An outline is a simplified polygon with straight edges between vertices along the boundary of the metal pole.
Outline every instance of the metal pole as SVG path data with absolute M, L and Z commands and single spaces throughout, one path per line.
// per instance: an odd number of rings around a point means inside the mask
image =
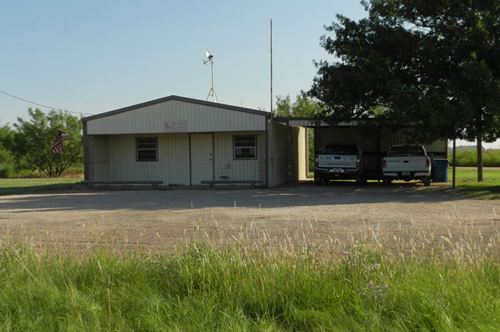
M 455 188 L 456 186 L 456 138 L 454 138 L 453 141 L 453 160 L 452 177 L 452 187 Z
M 482 135 L 480 132 L 477 137 L 477 147 L 476 145 L 477 151 L 477 180 L 478 182 L 482 182 L 483 180 L 483 166 L 482 147 Z
M 213 59 L 209 60 L 209 61 L 211 65 L 211 88 L 208 95 L 206 100 L 208 101 L 210 98 L 211 96 L 215 102 L 218 102 L 218 100 L 217 96 L 215 92 L 214 85 L 214 63 Z M 205 64 L 208 63 L 207 61 Z
M 272 47 L 273 41 L 272 22 L 272 17 L 270 20 L 270 109 L 271 115 L 273 112 L 273 51 Z
M 213 70 L 214 64 L 212 59 L 211 64 L 211 89 L 213 95 L 214 92 L 214 68 Z

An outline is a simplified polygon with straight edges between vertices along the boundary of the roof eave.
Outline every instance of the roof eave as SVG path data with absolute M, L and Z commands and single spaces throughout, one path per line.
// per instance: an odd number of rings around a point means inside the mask
M 85 122 L 118 114 L 165 102 L 172 101 L 179 101 L 213 107 L 231 110 L 241 112 L 248 113 L 261 116 L 270 117 L 271 113 L 264 111 L 230 105 L 201 100 L 179 96 L 173 95 L 165 97 L 145 102 L 129 106 L 98 114 L 82 118 L 81 121 Z

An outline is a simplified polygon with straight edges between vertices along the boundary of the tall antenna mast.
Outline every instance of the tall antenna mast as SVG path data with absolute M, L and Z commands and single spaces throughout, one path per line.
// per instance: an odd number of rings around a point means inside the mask
M 214 102 L 218 102 L 217 96 L 215 92 L 214 85 L 214 55 L 212 54 L 207 50 L 205 50 L 205 52 L 206 60 L 202 60 L 205 65 L 210 63 L 211 67 L 211 88 L 206 99 L 207 101 L 211 98 L 212 98 Z
M 272 17 L 270 20 L 270 109 L 271 115 L 273 112 L 273 46 L 273 40 L 272 21 Z

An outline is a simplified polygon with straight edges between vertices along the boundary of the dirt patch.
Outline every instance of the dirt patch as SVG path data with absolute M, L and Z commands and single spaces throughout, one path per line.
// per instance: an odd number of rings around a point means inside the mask
M 301 250 L 308 247 L 315 247 L 326 251 L 343 250 L 353 245 L 368 243 L 391 249 L 396 252 L 429 248 L 460 250 L 461 246 L 477 246 L 480 250 L 498 251 L 500 202 L 465 199 L 442 188 L 426 188 L 414 185 L 385 187 L 375 185 L 363 187 L 344 185 L 321 186 L 304 185 L 300 186 L 259 190 L 218 190 L 104 191 L 58 194 L 4 196 L 0 198 L 0 230 L 4 238 L 30 241 L 41 248 L 75 249 L 79 250 L 107 246 L 120 250 L 170 250 L 176 246 L 202 240 L 221 245 L 234 242 L 256 247 L 278 247 L 285 250 Z

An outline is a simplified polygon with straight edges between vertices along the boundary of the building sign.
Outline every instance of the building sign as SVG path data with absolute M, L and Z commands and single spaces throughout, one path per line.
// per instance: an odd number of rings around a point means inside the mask
M 168 120 L 164 121 L 164 129 L 168 132 L 174 132 L 183 131 L 187 129 L 187 125 L 188 121 L 186 120 Z

